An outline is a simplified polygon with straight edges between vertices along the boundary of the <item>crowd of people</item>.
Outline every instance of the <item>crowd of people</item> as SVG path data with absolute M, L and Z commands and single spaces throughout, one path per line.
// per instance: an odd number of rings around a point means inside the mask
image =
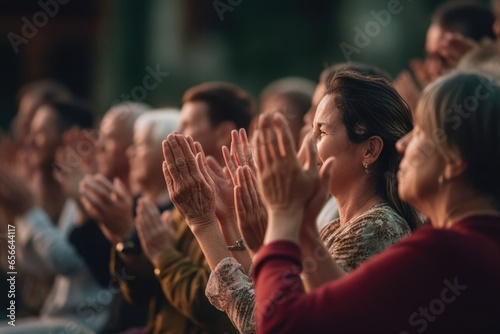
M 339 63 L 322 70 L 318 83 L 298 77 L 285 77 L 266 86 L 257 101 L 243 89 L 230 83 L 208 82 L 189 88 L 182 97 L 182 107 L 158 109 L 128 100 L 113 106 L 97 121 L 94 111 L 67 88 L 50 79 L 27 84 L 18 92 L 18 113 L 0 147 L 0 215 L 2 234 L 11 226 L 15 229 L 16 271 L 16 318 L 0 320 L 0 333 L 400 333 L 500 333 L 500 85 L 500 1 L 494 0 L 491 8 L 472 3 L 446 3 L 436 10 L 426 36 L 426 59 L 410 61 L 410 69 L 393 79 L 385 71 L 366 63 Z M 1 276 L 7 276 L 9 248 L 2 242 Z

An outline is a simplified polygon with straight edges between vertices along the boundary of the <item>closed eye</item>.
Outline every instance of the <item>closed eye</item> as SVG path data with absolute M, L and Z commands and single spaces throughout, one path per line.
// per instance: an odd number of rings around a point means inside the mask
M 315 130 L 312 132 L 315 139 L 319 139 L 323 137 L 326 133 L 323 131 L 319 130 Z

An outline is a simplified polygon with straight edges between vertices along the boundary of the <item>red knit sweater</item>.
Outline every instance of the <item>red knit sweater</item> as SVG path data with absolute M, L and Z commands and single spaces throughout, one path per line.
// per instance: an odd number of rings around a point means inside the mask
M 345 277 L 324 285 L 310 293 L 305 293 L 300 278 L 301 253 L 297 245 L 287 241 L 278 241 L 265 246 L 257 253 L 253 272 L 256 291 L 256 308 L 259 333 L 394 333 L 398 334 L 417 333 L 500 333 L 500 217 L 477 216 L 465 219 L 448 229 L 422 228 L 409 237 L 369 260 Z

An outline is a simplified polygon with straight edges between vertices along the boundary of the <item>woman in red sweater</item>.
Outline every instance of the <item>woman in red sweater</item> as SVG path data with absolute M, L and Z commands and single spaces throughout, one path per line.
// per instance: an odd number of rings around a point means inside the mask
M 438 80 L 426 89 L 417 109 L 414 130 L 396 144 L 403 157 L 398 174 L 400 197 L 430 217 L 432 225 L 418 230 L 413 234 L 344 276 L 334 261 L 323 257 L 311 259 L 309 268 L 302 269 L 301 245 L 304 250 L 304 227 L 313 223 L 329 183 L 333 160 L 320 161 L 322 168 L 319 172 L 314 141 L 308 141 L 308 161 L 298 161 L 289 131 L 282 116 L 276 115 L 263 118 L 255 135 L 259 182 L 268 212 L 268 224 L 264 245 L 255 256 L 253 276 L 256 288 L 258 332 L 266 333 L 500 333 L 500 89 L 485 78 L 474 74 L 455 73 Z M 321 279 L 310 293 L 306 293 L 300 279 L 301 272 L 319 270 Z M 318 108 L 335 108 L 333 95 L 327 92 Z

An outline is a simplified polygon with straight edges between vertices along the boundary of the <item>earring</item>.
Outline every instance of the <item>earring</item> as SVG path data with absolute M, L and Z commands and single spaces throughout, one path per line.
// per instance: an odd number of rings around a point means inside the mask
M 369 172 L 368 167 L 368 163 L 366 162 L 363 163 L 364 171 L 367 175 Z

